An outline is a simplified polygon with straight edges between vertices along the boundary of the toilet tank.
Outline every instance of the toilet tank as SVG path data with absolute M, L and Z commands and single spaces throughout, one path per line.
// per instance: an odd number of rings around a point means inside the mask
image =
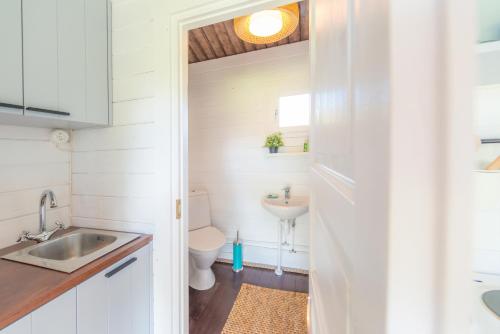
M 211 225 L 210 214 L 210 209 L 208 196 L 208 192 L 204 190 L 194 190 L 189 193 L 189 231 L 209 226 Z

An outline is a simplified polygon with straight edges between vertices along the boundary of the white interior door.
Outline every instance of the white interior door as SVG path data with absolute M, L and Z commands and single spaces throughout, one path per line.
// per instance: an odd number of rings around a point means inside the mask
M 410 3 L 370 0 L 318 0 L 313 2 L 311 23 L 313 106 L 311 145 L 312 156 L 311 253 L 310 289 L 311 293 L 311 325 L 313 333 L 468 333 L 470 279 L 470 229 L 472 141 L 472 100 L 474 32 L 473 5 L 464 2 L 428 0 Z

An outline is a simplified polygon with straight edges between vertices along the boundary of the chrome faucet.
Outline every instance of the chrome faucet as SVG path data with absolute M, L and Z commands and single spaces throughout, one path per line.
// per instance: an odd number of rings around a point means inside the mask
M 48 197 L 49 199 L 50 208 L 54 208 L 57 207 L 57 203 L 55 195 L 52 190 L 45 190 L 41 195 L 39 206 L 39 233 L 47 232 L 46 231 L 46 203 Z
M 290 194 L 291 186 L 288 185 L 286 186 L 282 189 L 284 192 L 285 196 L 285 200 L 289 200 L 290 198 Z
M 42 242 L 46 241 L 50 239 L 54 233 L 61 229 L 66 229 L 63 223 L 59 221 L 55 223 L 56 227 L 48 232 L 46 226 L 46 206 L 48 197 L 50 208 L 54 208 L 58 206 L 57 205 L 56 198 L 54 194 L 51 190 L 45 190 L 42 194 L 40 199 L 39 208 L 39 234 L 33 234 L 27 231 L 23 231 L 17 241 L 33 240 L 38 242 Z

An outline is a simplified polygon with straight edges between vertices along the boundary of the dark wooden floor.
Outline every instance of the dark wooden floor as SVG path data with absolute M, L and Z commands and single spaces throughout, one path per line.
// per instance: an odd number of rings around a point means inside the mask
M 239 273 L 234 273 L 231 268 L 231 264 L 215 263 L 212 268 L 216 277 L 216 283 L 211 289 L 203 291 L 198 291 L 191 288 L 189 290 L 190 334 L 219 334 L 222 330 L 240 289 L 242 283 L 246 283 L 266 287 L 291 291 L 304 292 L 308 292 L 308 275 L 289 273 L 284 272 L 281 277 L 275 276 L 274 271 L 265 269 L 246 267 Z

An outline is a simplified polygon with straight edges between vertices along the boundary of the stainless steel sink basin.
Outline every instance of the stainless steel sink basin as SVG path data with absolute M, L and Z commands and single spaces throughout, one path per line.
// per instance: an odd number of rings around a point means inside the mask
M 44 243 L 35 248 L 30 250 L 28 254 L 36 257 L 54 260 L 66 260 L 85 256 L 98 250 L 116 241 L 117 237 L 115 236 L 106 235 L 95 233 L 76 233 L 68 236 L 53 240 L 52 242 Z
M 92 229 L 79 229 L 54 239 L 19 250 L 4 256 L 2 258 L 69 273 L 120 247 L 125 244 L 139 237 L 138 234 Z

